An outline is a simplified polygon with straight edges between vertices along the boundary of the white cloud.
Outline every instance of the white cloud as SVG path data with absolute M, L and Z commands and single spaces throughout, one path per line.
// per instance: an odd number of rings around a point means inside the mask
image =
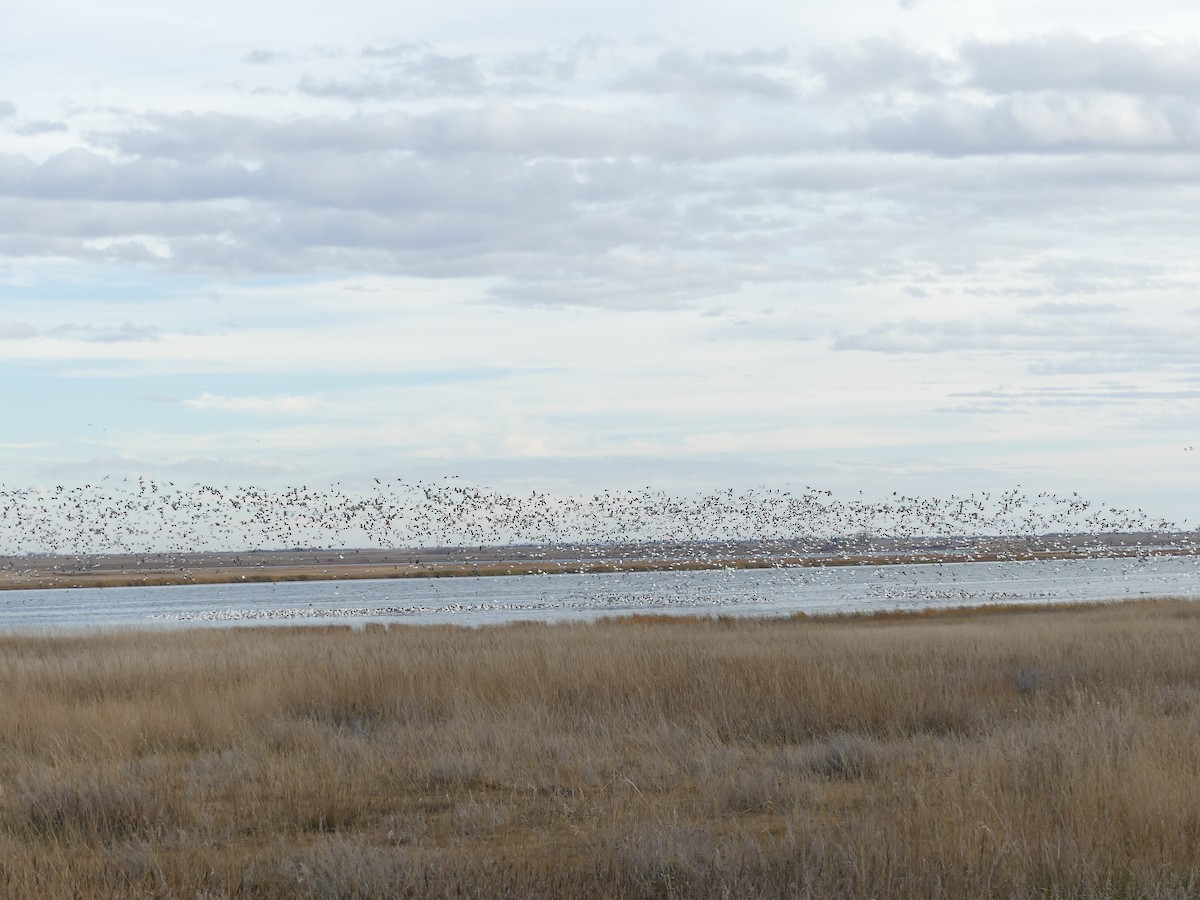
M 498 466 L 529 458 L 595 473 L 609 463 L 684 459 L 694 472 L 751 471 L 1008 472 L 1003 463 L 1048 446 L 1109 445 L 1133 422 L 1162 436 L 1188 427 L 1197 335 L 1195 236 L 1200 225 L 1200 139 L 1191 15 L 1154 0 L 1127 14 L 1050 4 L 959 4 L 941 0 L 812 8 L 702 2 L 681 26 L 672 11 L 622 2 L 584 13 L 530 0 L 464 12 L 462 7 L 387 9 L 357 0 L 338 9 L 215 6 L 193 22 L 187 0 L 147 25 L 146 47 L 127 44 L 127 9 L 82 9 L 90 41 L 17 63 L 24 75 L 0 104 L 7 143 L 0 165 L 0 336 L 13 376 L 71 402 L 54 380 L 68 376 L 128 429 L 109 432 L 114 458 L 275 473 L 378 464 L 385 456 Z M 63 425 L 46 466 L 100 459 Z M 187 400 L 152 405 L 153 423 L 115 405 L 145 395 Z M 29 23 L 13 22 L 0 47 L 40 46 Z M 48 426 L 30 411 L 13 433 L 40 437 Z M 1064 450 L 1043 471 L 1086 469 Z
M 231 397 L 204 393 L 196 397 L 183 401 L 186 407 L 197 410 L 213 410 L 240 413 L 265 414 L 301 415 L 310 413 L 317 409 L 321 402 L 320 396 L 292 396 L 288 395 L 266 396 L 241 396 Z
M 1128 315 L 1115 319 L 1106 315 L 1063 315 L 1061 308 L 1040 309 L 1034 305 L 1027 310 L 1036 315 L 1026 317 L 998 316 L 941 320 L 925 320 L 911 317 L 898 321 L 880 322 L 860 331 L 842 333 L 835 338 L 834 349 L 896 354 L 995 352 L 1018 352 L 1038 360 L 1047 355 L 1086 354 L 1108 354 L 1114 366 L 1127 365 L 1130 358 L 1140 360 L 1143 365 L 1167 362 L 1192 363 L 1192 348 L 1200 335 L 1195 323 L 1182 318 L 1164 316 L 1158 322 L 1139 321 Z

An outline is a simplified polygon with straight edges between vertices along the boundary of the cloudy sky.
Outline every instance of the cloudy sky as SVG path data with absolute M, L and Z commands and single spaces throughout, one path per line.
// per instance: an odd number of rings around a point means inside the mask
M 0 482 L 25 486 L 140 474 L 192 482 L 263 485 L 459 475 L 488 486 L 576 491 L 634 485 L 703 490 L 760 484 L 938 495 L 1015 487 L 1066 492 L 1192 521 L 1199 469 L 1200 375 L 1200 5 L 1170 0 L 1125 4 L 1068 0 L 844 0 L 838 4 L 718 0 L 671 3 L 460 2 L 145 0 L 8 0 L 0 13 L 0 356 L 3 375 Z

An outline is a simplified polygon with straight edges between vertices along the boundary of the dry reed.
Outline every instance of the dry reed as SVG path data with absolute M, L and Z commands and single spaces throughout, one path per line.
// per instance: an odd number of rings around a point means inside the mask
M 1183 601 L 1154 601 L 1081 609 L 950 612 L 921 616 L 820 620 L 681 619 L 656 616 L 557 626 L 523 624 L 475 630 L 437 627 L 241 630 L 0 639 L 0 891 L 11 897 L 866 896 L 1182 897 L 1200 890 L 1200 607 Z

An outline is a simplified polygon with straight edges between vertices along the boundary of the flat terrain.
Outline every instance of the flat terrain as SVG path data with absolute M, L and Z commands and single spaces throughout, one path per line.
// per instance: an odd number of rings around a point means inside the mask
M 1200 605 L 1181 601 L 1145 601 L 1099 607 L 975 609 L 922 614 L 779 620 L 637 617 L 570 625 L 234 630 L 0 639 L 0 891 L 10 897 L 907 897 L 1184 897 L 1200 891 Z
M 673 569 L 758 568 L 785 566 L 876 565 L 919 562 L 951 562 L 1099 556 L 1114 557 L 1153 554 L 1195 554 L 1196 535 L 1107 534 L 1010 539 L 949 540 L 942 542 L 885 540 L 812 542 L 767 541 L 454 547 L 383 549 L 299 549 L 266 551 L 23 556 L 0 556 L 0 590 L 15 589 L 392 578 L 497 576 L 545 573 L 633 571 Z

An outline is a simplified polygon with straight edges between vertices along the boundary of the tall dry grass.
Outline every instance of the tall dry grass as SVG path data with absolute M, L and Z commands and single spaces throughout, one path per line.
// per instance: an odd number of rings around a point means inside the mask
M 1200 606 L 1159 601 L 1094 608 L 823 620 L 693 620 L 637 618 L 593 624 L 456 628 L 244 630 L 0 638 L 0 886 L 11 897 L 849 896 L 854 897 L 1183 897 L 1200 889 Z

